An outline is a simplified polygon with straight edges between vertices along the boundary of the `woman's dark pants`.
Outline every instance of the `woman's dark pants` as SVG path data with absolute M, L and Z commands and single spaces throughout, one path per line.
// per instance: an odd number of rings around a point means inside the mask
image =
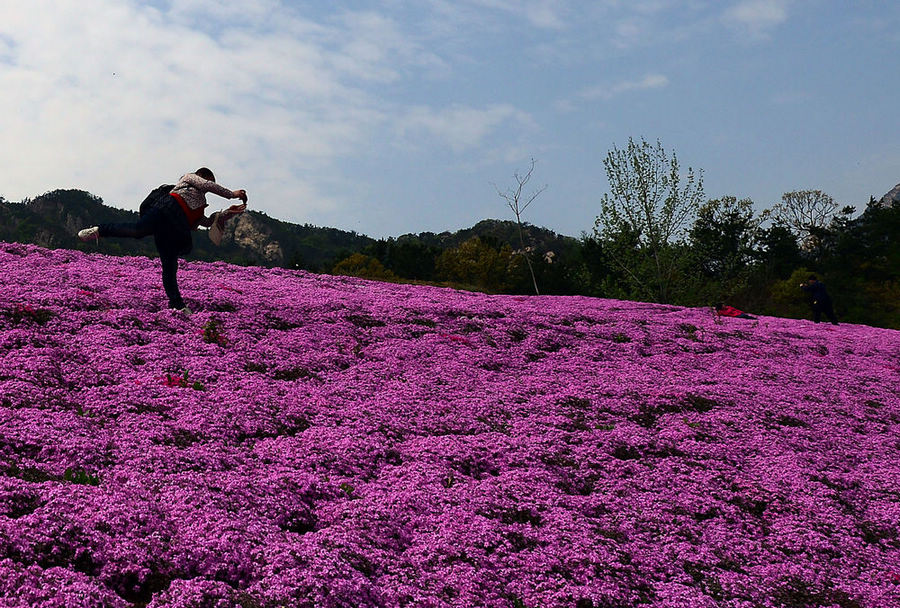
M 99 225 L 99 237 L 143 238 L 152 235 L 161 260 L 163 285 L 171 308 L 180 309 L 185 307 L 177 282 L 178 257 L 189 253 L 192 248 L 192 238 L 186 216 L 176 201 L 167 195 L 165 199 L 150 207 L 136 223 L 123 223 L 103 224 Z

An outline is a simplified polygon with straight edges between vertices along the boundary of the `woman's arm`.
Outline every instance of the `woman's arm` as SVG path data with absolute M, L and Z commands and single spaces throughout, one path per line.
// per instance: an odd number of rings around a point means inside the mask
M 209 228 L 213 225 L 219 212 L 217 211 L 212 214 L 208 217 L 204 215 L 199 221 L 199 225 Z
M 247 199 L 246 191 L 242 189 L 233 191 L 213 181 L 204 179 L 194 173 L 190 173 L 182 176 L 181 181 L 203 192 L 209 192 L 220 196 L 227 199 L 239 198 L 245 203 Z

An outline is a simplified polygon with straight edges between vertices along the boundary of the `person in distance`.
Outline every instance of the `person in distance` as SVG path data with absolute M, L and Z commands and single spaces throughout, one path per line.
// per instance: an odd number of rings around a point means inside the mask
M 813 313 L 813 319 L 816 324 L 820 322 L 823 312 L 833 325 L 838 325 L 831 298 L 827 292 L 824 284 L 817 279 L 816 275 L 810 275 L 806 284 L 801 284 L 799 288 L 811 295 L 811 305 Z
M 730 306 L 727 306 L 720 302 L 715 305 L 715 309 L 717 316 L 722 316 L 756 320 L 756 317 L 750 315 L 740 310 Z

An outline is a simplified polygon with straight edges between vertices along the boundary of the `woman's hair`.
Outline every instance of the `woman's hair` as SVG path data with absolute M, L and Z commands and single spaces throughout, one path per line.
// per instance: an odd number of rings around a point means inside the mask
M 204 179 L 215 182 L 215 177 L 213 173 L 210 169 L 205 167 L 202 167 L 196 171 L 195 170 L 195 174 Z
M 719 302 L 715 304 L 715 308 L 716 310 L 720 310 L 724 308 L 724 304 L 721 302 Z

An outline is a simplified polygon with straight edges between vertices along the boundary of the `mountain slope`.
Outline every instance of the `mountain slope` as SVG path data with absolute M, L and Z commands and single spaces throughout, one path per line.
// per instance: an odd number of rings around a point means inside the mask
M 252 209 L 228 225 L 221 247 L 213 246 L 202 230 L 194 234 L 194 249 L 189 258 L 207 261 L 223 260 L 244 265 L 278 266 L 292 268 L 329 269 L 335 262 L 352 253 L 360 252 L 376 244 L 376 239 L 350 231 L 284 222 Z M 19 203 L 0 200 L 0 240 L 35 244 L 43 247 L 79 249 L 83 251 L 98 251 L 97 246 L 80 244 L 75 236 L 80 228 L 107 222 L 136 222 L 138 213 L 108 206 L 98 197 L 80 190 L 56 190 Z M 484 220 L 471 228 L 452 232 L 399 236 L 397 242 L 413 241 L 443 249 L 454 247 L 471 238 L 483 237 L 497 243 L 509 243 L 515 248 L 519 248 L 519 237 L 514 221 Z M 558 254 L 574 244 L 576 240 L 530 224 L 526 229 L 528 244 L 543 252 L 554 251 Z M 156 255 L 151 238 L 142 240 L 109 239 L 100 243 L 99 252 L 115 255 Z
M 897 490 L 900 422 L 900 332 L 850 325 L 828 326 L 774 318 L 717 322 L 706 310 L 588 298 L 494 296 L 291 271 L 190 262 L 179 273 L 184 295 L 196 313 L 189 317 L 167 311 L 155 261 L 0 243 L 0 597 L 4 606 L 453 606 L 528 607 L 691 606 L 888 606 L 900 603 L 900 494 Z
M 224 259 L 237 263 L 276 266 L 294 265 L 301 260 L 312 266 L 326 265 L 345 250 L 358 250 L 375 241 L 367 237 L 334 229 L 295 225 L 277 220 L 257 211 L 249 211 L 229 225 L 221 248 L 213 245 L 202 230 L 194 234 L 194 248 L 191 258 L 209 261 Z M 81 190 L 56 190 L 20 203 L 0 201 L 0 240 L 31 243 L 46 247 L 80 249 L 84 251 L 98 251 L 97 246 L 79 243 L 75 235 L 80 228 L 102 223 L 138 221 L 138 213 L 107 206 L 99 198 Z M 105 239 L 98 248 L 105 253 L 116 255 L 156 255 L 152 240 Z
M 477 237 L 491 240 L 498 243 L 508 243 L 518 250 L 521 246 L 518 227 L 515 221 L 488 219 L 479 222 L 472 227 L 454 232 L 409 234 L 398 237 L 398 242 L 413 240 L 444 249 L 458 246 L 469 239 Z M 547 229 L 527 224 L 523 224 L 523 231 L 526 241 L 526 247 L 533 247 L 541 252 L 552 251 L 559 252 L 569 248 L 578 242 L 574 238 L 557 234 Z

